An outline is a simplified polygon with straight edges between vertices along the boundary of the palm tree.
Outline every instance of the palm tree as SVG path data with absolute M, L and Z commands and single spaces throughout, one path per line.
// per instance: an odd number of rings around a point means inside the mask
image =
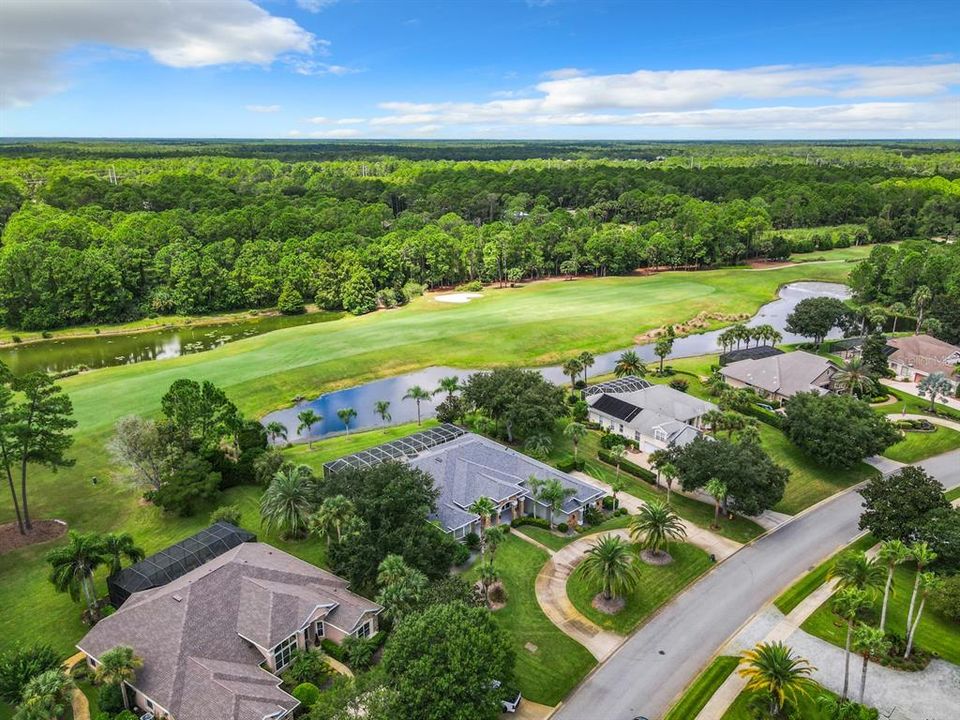
M 492 562 L 486 562 L 481 564 L 480 571 L 480 576 L 481 584 L 483 588 L 485 604 L 489 607 L 489 587 L 500 580 L 500 575 L 494 566 Z
M 109 566 L 109 575 L 113 576 L 121 571 L 123 557 L 131 563 L 137 563 L 145 557 L 145 553 L 140 547 L 136 546 L 131 535 L 127 533 L 113 533 L 105 535 L 102 539 L 102 547 L 105 558 Z
M 475 499 L 467 509 L 471 512 L 479 516 L 480 524 L 481 547 L 483 547 L 484 536 L 487 523 L 497 512 L 497 505 L 488 497 L 482 496 Z
M 383 423 L 386 424 L 393 420 L 389 410 L 391 404 L 390 401 L 382 400 L 375 402 L 375 412 L 380 416 Z
M 895 570 L 897 566 L 902 564 L 912 557 L 910 550 L 900 539 L 894 539 L 882 543 L 877 555 L 878 560 L 887 566 L 887 576 L 884 588 L 882 607 L 879 627 L 882 631 L 885 627 L 888 603 L 891 592 Z
M 286 536 L 297 537 L 302 535 L 307 526 L 307 522 L 313 508 L 314 484 L 308 472 L 299 468 L 287 468 L 278 471 L 261 498 L 260 505 L 261 522 L 266 529 L 275 531 Z
M 861 395 L 873 387 L 873 379 L 868 372 L 862 358 L 858 356 L 845 361 L 843 367 L 835 373 L 833 380 L 837 388 L 846 392 L 850 395 Z
M 723 411 L 715 408 L 704 413 L 701 417 L 701 421 L 704 427 L 711 432 L 715 432 L 722 427 L 723 420 Z
M 926 542 L 919 542 L 912 545 L 910 548 L 912 558 L 916 564 L 917 570 L 909 608 L 906 627 L 908 631 L 912 626 L 914 609 L 922 574 L 924 569 L 937 559 L 938 555 L 929 546 Z
M 355 514 L 355 506 L 348 498 L 342 495 L 336 495 L 324 499 L 317 511 L 310 516 L 308 521 L 309 529 L 313 534 L 325 539 L 328 546 L 331 544 L 331 540 L 335 537 L 338 544 L 342 541 L 344 527 Z
M 609 482 L 614 503 L 614 508 L 619 508 L 618 493 L 624 490 L 626 486 L 625 482 L 619 475 Z
M 665 359 L 671 352 L 673 347 L 674 337 L 669 335 L 658 338 L 654 347 L 654 353 L 659 359 L 659 365 L 658 374 L 662 377 Z
M 17 712 L 13 715 L 14 720 L 49 720 L 63 716 L 70 701 L 71 694 L 75 686 L 73 680 L 60 668 L 54 668 L 32 676 L 21 689 L 21 700 Z
M 938 371 L 930 374 L 922 379 L 918 385 L 918 396 L 923 397 L 929 395 L 931 404 L 929 409 L 931 413 L 936 413 L 936 400 L 938 396 L 945 396 L 951 391 L 952 387 L 950 382 L 944 373 Z
M 607 601 L 632 591 L 639 584 L 640 575 L 636 560 L 628 544 L 618 536 L 607 534 L 598 539 L 585 553 L 586 557 L 574 571 L 589 582 L 600 584 L 603 599 Z
M 889 306 L 889 311 L 892 315 L 893 319 L 892 333 L 896 334 L 896 328 L 899 317 L 904 316 L 908 311 L 907 306 L 901 302 L 895 302 Z
M 610 448 L 609 452 L 615 462 L 616 472 L 616 479 L 619 480 L 620 476 L 621 465 L 626 453 L 626 446 L 622 443 L 618 442 Z
M 619 357 L 614 368 L 614 372 L 617 377 L 632 376 L 644 377 L 647 372 L 645 364 L 634 350 L 629 350 L 622 353 Z
M 554 529 L 555 514 L 561 511 L 564 503 L 566 499 L 576 494 L 575 488 L 567 488 L 556 478 L 552 478 L 545 481 L 538 481 L 538 487 L 535 498 L 547 506 L 549 513 L 549 518 L 550 530 Z
M 920 330 L 923 325 L 923 317 L 926 306 L 932 300 L 932 293 L 928 286 L 923 285 L 917 288 L 911 300 L 913 308 L 917 315 L 915 334 L 919 334 Z
M 413 385 L 402 398 L 405 400 L 411 399 L 416 401 L 417 409 L 418 426 L 421 425 L 421 402 L 431 398 L 431 394 L 419 385 Z
M 123 646 L 117 646 L 103 653 L 100 658 L 96 670 L 96 677 L 99 682 L 109 685 L 119 686 L 121 690 L 125 709 L 130 707 L 126 690 L 126 685 L 135 683 L 136 671 L 144 665 L 142 659 L 136 655 L 131 647 Z
M 277 439 L 281 438 L 286 442 L 288 435 L 288 431 L 286 426 L 282 423 L 278 421 L 272 421 L 266 424 L 265 429 L 272 442 L 276 443 Z
M 312 409 L 307 409 L 297 414 L 299 424 L 297 428 L 297 433 L 300 434 L 305 430 L 310 433 L 313 426 L 322 421 L 324 417 L 317 413 Z M 312 436 L 308 442 L 309 449 L 312 449 Z
M 506 537 L 506 532 L 503 527 L 495 526 L 487 529 L 485 535 L 484 550 L 492 566 L 494 557 L 498 548 Z
M 730 410 L 720 412 L 719 418 L 714 419 L 714 423 L 717 430 L 725 430 L 728 434 L 728 439 L 732 438 L 733 432 L 743 430 L 755 422 L 753 418 L 749 418 L 736 411 Z
M 916 631 L 922 615 L 927 597 L 931 594 L 941 590 L 944 584 L 941 578 L 931 572 L 917 572 L 920 583 L 920 603 L 915 616 L 913 623 L 908 629 L 908 635 L 904 658 L 908 658 L 912 650 Z
M 447 392 L 447 399 L 451 398 L 453 395 L 461 389 L 458 376 L 450 376 L 439 379 L 438 387 L 433 394 L 435 395 L 443 392 Z
M 524 444 L 528 452 L 535 457 L 543 459 L 548 456 L 552 448 L 553 439 L 551 435 L 546 433 L 535 433 L 528 438 Z
M 853 643 L 854 649 L 862 656 L 861 682 L 858 702 L 863 705 L 866 683 L 868 666 L 870 657 L 881 657 L 889 651 L 891 643 L 887 640 L 883 631 L 861 623 L 854 634 Z
M 683 522 L 672 508 L 666 504 L 656 501 L 643 504 L 638 513 L 630 520 L 630 537 L 642 548 L 650 551 L 653 556 L 663 558 L 670 556 L 665 549 L 669 542 L 681 542 L 685 540 L 687 534 Z
M 800 696 L 806 696 L 816 686 L 810 676 L 816 669 L 805 659 L 793 654 L 792 650 L 782 642 L 769 643 L 761 642 L 754 649 L 744 651 L 741 656 L 739 675 L 748 679 L 746 690 L 767 694 L 770 699 L 769 711 L 771 716 L 778 717 L 788 701 L 795 704 Z
M 571 421 L 563 430 L 564 435 L 570 439 L 573 445 L 575 463 L 578 459 L 579 442 L 587 435 L 587 429 L 585 425 L 576 421 Z
M 584 383 L 587 383 L 587 370 L 595 364 L 595 358 L 593 354 L 587 351 L 582 351 L 577 359 L 581 365 L 583 374 Z
M 578 359 L 572 358 L 564 362 L 562 366 L 562 372 L 571 378 L 571 386 L 572 392 L 575 392 L 577 378 L 582 370 L 582 366 Z
M 720 528 L 719 519 L 721 507 L 725 502 L 728 495 L 728 489 L 725 483 L 716 478 L 711 478 L 706 484 L 704 488 L 705 492 L 714 498 L 715 506 L 715 514 L 713 528 Z
M 349 434 L 350 426 L 350 422 L 358 416 L 356 410 L 351 407 L 337 409 L 337 417 L 344 423 L 347 434 Z
M 96 592 L 92 573 L 107 561 L 103 546 L 102 538 L 92 533 L 81 534 L 71 530 L 68 535 L 68 544 L 47 552 L 46 559 L 52 568 L 50 580 L 58 592 L 68 592 L 75 603 L 83 593 L 88 610 L 93 614 L 96 606 Z
M 672 482 L 677 478 L 679 473 L 677 468 L 672 462 L 666 461 L 657 466 L 658 472 L 664 478 L 667 489 L 667 504 L 669 505 L 671 501 Z
M 870 605 L 870 599 L 865 591 L 850 587 L 839 591 L 834 597 L 832 603 L 833 611 L 847 622 L 847 628 L 845 644 L 845 657 L 843 690 L 840 698 L 845 700 L 848 696 L 849 682 L 849 671 L 851 651 L 851 643 L 855 625 L 855 621 L 860 610 Z
M 828 572 L 828 579 L 837 579 L 837 588 L 842 589 L 850 587 L 869 592 L 874 592 L 884 585 L 885 575 L 883 566 L 875 559 L 868 558 L 864 552 L 848 552 L 840 556 Z

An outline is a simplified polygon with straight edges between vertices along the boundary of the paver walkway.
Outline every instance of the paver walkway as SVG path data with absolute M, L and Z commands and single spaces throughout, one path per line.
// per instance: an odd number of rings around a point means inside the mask
M 71 704 L 74 720 L 90 720 L 89 707 L 89 703 L 87 698 L 83 691 L 78 688 L 74 688 L 71 693 Z M 69 672 L 76 664 L 85 661 L 85 655 L 80 651 L 66 660 L 63 665 L 65 671 Z

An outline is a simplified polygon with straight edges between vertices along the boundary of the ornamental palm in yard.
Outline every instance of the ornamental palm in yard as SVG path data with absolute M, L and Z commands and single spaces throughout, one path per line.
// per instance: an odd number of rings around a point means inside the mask
M 851 395 L 861 395 L 873 387 L 873 380 L 861 357 L 854 357 L 844 363 L 843 367 L 834 374 L 833 381 L 837 388 Z
M 356 410 L 351 407 L 337 409 L 337 416 L 345 426 L 347 434 L 349 434 L 350 424 L 357 416 Z
M 13 716 L 14 720 L 51 720 L 63 716 L 69 703 L 71 693 L 75 686 L 73 681 L 61 668 L 54 668 L 40 673 L 30 678 L 23 688 L 18 710 Z
M 576 572 L 587 581 L 599 584 L 604 600 L 609 601 L 632 591 L 638 585 L 640 577 L 636 559 L 628 544 L 618 536 L 607 534 L 598 539 L 585 553 L 586 557 L 577 568 Z
M 581 422 L 571 421 L 563 430 L 564 436 L 569 438 L 573 445 L 575 462 L 578 458 L 579 443 L 587 435 L 587 428 Z
M 549 514 L 548 520 L 550 525 L 550 530 L 554 529 L 555 514 L 563 509 L 563 505 L 566 499 L 576 494 L 576 489 L 564 487 L 559 479 L 553 478 L 544 481 L 534 478 L 530 478 L 537 481 L 533 484 L 536 488 L 534 491 L 535 499 L 547 505 Z
M 582 368 L 584 382 L 586 383 L 588 369 L 595 364 L 595 356 L 591 353 L 587 351 L 582 351 L 577 358 Z
M 909 657 L 912 651 L 916 631 L 922 615 L 927 597 L 932 593 L 935 593 L 941 590 L 943 586 L 943 580 L 932 572 L 918 572 L 920 599 L 920 603 L 912 624 L 908 628 L 908 634 L 904 657 L 905 659 Z
M 922 574 L 924 569 L 937 559 L 938 555 L 929 546 L 926 542 L 919 542 L 910 547 L 911 555 L 917 567 L 917 572 L 909 606 L 906 628 L 909 630 L 913 623 L 913 616 L 916 598 L 920 584 Z
M 877 555 L 878 560 L 886 565 L 887 571 L 887 577 L 885 582 L 880 622 L 879 627 L 882 631 L 885 628 L 888 604 L 892 589 L 895 570 L 897 566 L 902 564 L 912 557 L 910 550 L 900 539 L 894 539 L 882 543 Z
M 96 670 L 96 678 L 99 682 L 109 685 L 119 686 L 121 691 L 125 708 L 129 708 L 129 702 L 126 690 L 126 683 L 133 684 L 136 678 L 136 671 L 142 667 L 143 663 L 142 659 L 135 654 L 132 648 L 125 646 L 117 646 L 105 652 L 100 658 Z
M 275 443 L 281 437 L 284 441 L 287 439 L 288 433 L 287 427 L 282 423 L 278 421 L 271 421 L 265 425 L 265 429 L 272 442 Z
M 770 643 L 761 642 L 754 649 L 744 651 L 741 656 L 739 675 L 749 680 L 745 689 L 749 691 L 762 693 L 769 696 L 769 709 L 771 716 L 778 717 L 788 701 L 794 705 L 801 696 L 807 695 L 816 686 L 810 676 L 816 669 L 805 659 L 793 654 L 792 650 L 782 642 Z
M 458 376 L 449 376 L 440 379 L 438 383 L 438 388 L 434 391 L 434 395 L 439 394 L 443 392 L 447 393 L 447 398 L 450 398 L 461 389 L 460 381 Z
M 577 358 L 571 358 L 563 363 L 562 368 L 562 372 L 571 378 L 571 387 L 572 391 L 576 391 L 576 384 L 577 378 L 583 369 L 582 365 Z
M 652 501 L 643 505 L 630 522 L 630 536 L 641 548 L 649 550 L 654 556 L 661 557 L 668 555 L 664 549 L 670 541 L 682 542 L 686 537 L 686 531 L 683 522 L 673 509 L 666 504 L 656 501 Z
M 93 572 L 107 562 L 101 538 L 93 533 L 82 534 L 69 530 L 68 544 L 47 552 L 46 559 L 52 568 L 50 579 L 58 592 L 67 592 L 76 603 L 82 593 L 89 611 L 93 612 L 96 606 L 96 591 L 94 585 Z
M 885 576 L 884 568 L 877 560 L 868 558 L 864 552 L 849 552 L 840 556 L 828 573 L 828 578 L 837 580 L 838 589 L 850 587 L 871 592 L 877 591 L 884 584 Z
M 859 627 L 855 632 L 853 642 L 854 648 L 862 657 L 861 679 L 858 703 L 863 704 L 870 657 L 881 657 L 889 651 L 891 644 L 886 638 L 884 632 L 879 629 L 861 623 Z
M 278 471 L 261 498 L 260 507 L 261 522 L 265 529 L 275 531 L 282 535 L 294 537 L 301 536 L 307 527 L 309 517 L 313 509 L 314 483 L 308 469 L 302 466 Z
M 414 385 L 407 391 L 403 397 L 404 400 L 411 399 L 416 401 L 417 409 L 417 418 L 418 426 L 421 425 L 421 402 L 429 399 L 432 397 L 430 393 L 419 385 Z
M 495 503 L 489 497 L 481 496 L 474 500 L 472 504 L 467 509 L 479 516 L 480 521 L 481 539 L 482 541 L 485 532 L 486 526 L 491 517 L 495 515 L 497 510 Z
M 621 353 L 614 367 L 614 374 L 618 377 L 622 377 L 631 375 L 640 377 L 644 377 L 647 372 L 645 364 L 634 350 L 629 350 Z
M 374 407 L 376 413 L 380 416 L 383 423 L 385 424 L 391 421 L 392 417 L 389 411 L 391 402 L 382 400 L 380 401 L 376 401 Z
M 130 563 L 137 563 L 145 557 L 145 553 L 140 547 L 136 546 L 131 535 L 127 533 L 112 533 L 103 536 L 102 541 L 103 552 L 109 567 L 109 576 L 117 575 L 122 568 L 122 561 L 125 557 Z
M 344 528 L 349 520 L 354 516 L 355 508 L 352 502 L 346 497 L 342 495 L 336 495 L 324 499 L 317 511 L 310 516 L 308 523 L 310 531 L 317 536 L 325 539 L 328 546 L 335 537 L 337 543 L 341 542 Z
M 860 610 L 871 605 L 869 597 L 865 591 L 855 588 L 849 587 L 839 591 L 832 600 L 832 610 L 847 622 L 847 628 L 845 646 L 844 678 L 843 689 L 840 698 L 845 700 L 848 696 L 849 682 L 849 671 L 852 640 L 857 616 Z
M 728 495 L 728 489 L 725 483 L 716 478 L 711 478 L 704 487 L 705 492 L 714 498 L 715 510 L 713 528 L 719 528 L 719 517 L 721 508 Z
M 323 417 L 311 409 L 307 409 L 298 413 L 297 417 L 299 422 L 297 429 L 298 434 L 306 430 L 308 434 L 311 432 L 313 426 L 322 421 Z M 308 446 L 312 449 L 312 436 L 308 442 Z

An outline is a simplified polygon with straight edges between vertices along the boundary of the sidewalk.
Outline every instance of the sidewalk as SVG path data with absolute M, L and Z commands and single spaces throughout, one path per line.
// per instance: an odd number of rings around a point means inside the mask
M 917 385 L 913 383 L 898 380 L 884 379 L 879 380 L 882 384 L 915 397 L 920 397 L 918 393 Z M 949 397 L 944 398 L 939 398 L 938 401 L 955 410 L 960 410 L 960 399 Z

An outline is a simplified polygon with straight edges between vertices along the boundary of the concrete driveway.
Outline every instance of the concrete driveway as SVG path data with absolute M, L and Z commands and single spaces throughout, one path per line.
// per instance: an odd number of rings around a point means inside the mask
M 677 597 L 632 636 L 576 689 L 554 717 L 560 720 L 618 720 L 643 715 L 655 720 L 664 714 L 687 685 L 691 683 L 725 641 L 796 578 L 856 537 L 862 498 L 853 489 L 813 507 L 735 554 Z M 918 463 L 950 489 L 960 484 L 960 451 L 954 451 Z

